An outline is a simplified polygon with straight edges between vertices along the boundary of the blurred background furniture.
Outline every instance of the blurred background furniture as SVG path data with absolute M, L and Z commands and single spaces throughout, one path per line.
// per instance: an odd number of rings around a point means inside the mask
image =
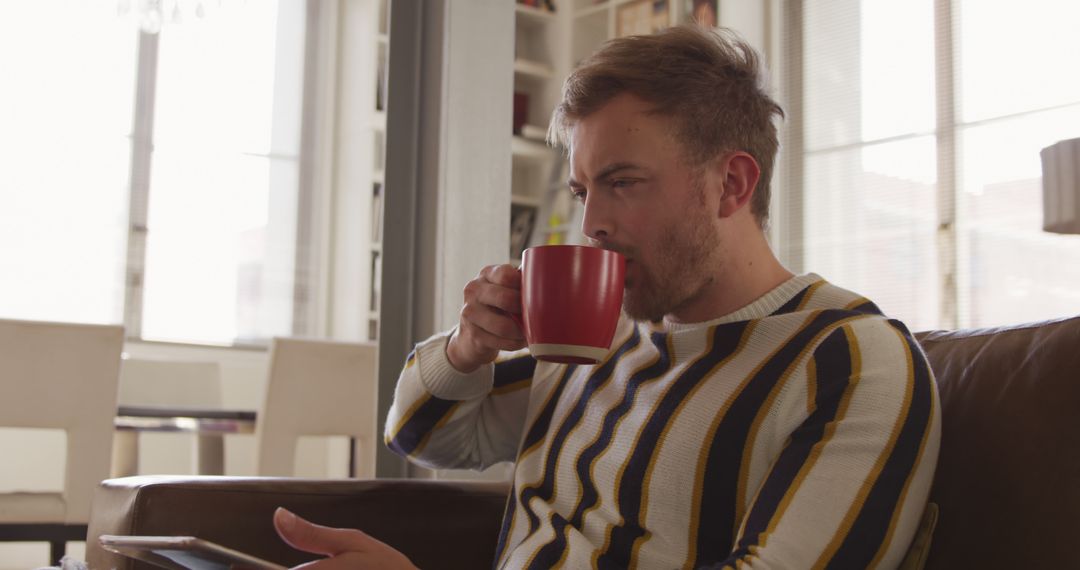
M 66 456 L 62 490 L 55 492 L 0 492 L 0 541 L 46 541 L 50 543 L 50 557 L 54 563 L 63 555 L 66 541 L 83 541 L 90 514 L 91 498 L 97 485 L 108 476 L 120 359 L 125 329 L 115 326 L 0 320 L 0 427 L 62 429 L 66 436 Z M 19 457 L 5 459 L 4 469 L 20 469 Z
M 118 394 L 119 417 L 132 418 L 132 411 L 140 412 L 145 420 L 141 424 L 132 420 L 118 425 L 113 448 L 112 477 L 118 477 L 139 474 L 139 439 L 148 439 L 140 432 L 159 431 L 186 431 L 174 418 L 183 417 L 184 409 L 204 411 L 221 409 L 222 395 L 219 365 L 215 362 L 190 362 L 140 359 L 124 359 L 121 364 Z M 221 434 L 196 434 L 193 450 L 195 472 L 208 475 L 220 475 L 224 473 L 224 442 Z M 152 417 L 155 410 L 159 412 L 157 418 Z
M 158 534 L 195 535 L 273 561 L 291 566 L 320 557 L 294 550 L 276 537 L 271 518 L 278 505 L 325 525 L 363 529 L 376 538 L 408 554 L 419 568 L 489 568 L 492 560 L 508 488 L 504 483 L 418 480 L 311 480 L 291 478 L 242 478 L 146 476 L 109 480 L 98 489 L 90 535 L 113 534 L 153 535 Z M 136 568 L 148 570 L 152 567 L 102 550 L 97 544 L 87 543 L 87 558 L 90 568 L 126 570 Z
M 377 381 L 377 345 L 373 343 L 353 343 L 285 338 L 275 338 L 271 346 L 268 385 L 264 404 L 258 415 L 256 430 L 256 456 L 257 472 L 264 476 L 294 476 L 296 450 L 299 438 L 305 436 L 349 436 L 351 443 L 349 476 L 367 478 L 374 477 L 375 444 L 378 440 L 376 411 Z
M 935 570 L 963 568 L 1080 568 L 1080 552 L 1073 546 L 1080 529 L 1080 453 L 1080 316 L 1066 319 L 995 329 L 923 332 L 916 335 L 929 358 L 939 384 L 943 417 L 941 454 L 930 499 L 941 508 L 924 567 Z M 227 478 L 134 478 L 108 481 L 97 490 L 90 534 L 195 534 L 268 559 L 290 564 L 310 559 L 283 546 L 272 529 L 270 515 L 279 504 L 326 525 L 360 528 L 406 553 L 419 567 L 490 567 L 508 488 L 500 484 L 421 480 L 403 481 L 316 481 Z M 132 562 L 114 558 L 91 541 L 86 548 L 91 567 L 133 569 Z M 228 516 L 221 516 L 221 504 L 229 504 Z

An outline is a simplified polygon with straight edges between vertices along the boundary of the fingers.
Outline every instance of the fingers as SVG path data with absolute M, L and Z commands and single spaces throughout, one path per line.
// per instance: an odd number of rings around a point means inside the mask
M 505 287 L 520 290 L 521 286 L 521 272 L 515 266 L 504 264 L 502 265 L 495 265 L 486 267 L 481 271 L 480 276 L 485 277 L 487 281 Z
M 521 309 L 520 274 L 511 265 L 485 267 L 476 278 L 468 283 L 465 288 L 465 304 L 478 304 L 488 307 L 496 308 L 507 313 L 519 313 Z
M 489 306 L 474 304 L 466 304 L 462 309 L 460 314 L 463 327 L 477 330 L 489 333 L 499 339 L 504 339 L 510 341 L 518 341 L 524 338 L 523 333 L 513 318 L 505 312 L 500 310 L 494 310 Z M 504 350 L 508 350 L 500 344 L 490 346 Z M 471 334 L 475 330 L 463 331 Z
M 291 546 L 302 551 L 329 556 L 329 558 L 314 561 L 298 566 L 295 570 L 335 570 L 376 568 L 387 570 L 416 570 L 414 566 L 404 554 L 358 530 L 331 528 L 309 522 L 281 507 L 275 511 L 273 519 L 275 528 L 280 536 Z
M 278 508 L 274 514 L 273 520 L 275 528 L 282 539 L 292 547 L 302 551 L 331 556 L 346 552 L 362 552 L 382 543 L 358 530 L 330 528 L 312 523 L 282 508 Z
M 464 289 L 464 305 L 460 314 L 460 323 L 457 331 L 451 338 L 447 346 L 447 354 L 453 367 L 461 372 L 467 373 L 486 363 L 493 361 L 501 350 L 517 350 L 525 346 L 523 334 L 519 326 L 511 316 L 521 313 L 520 272 L 511 265 L 486 266 Z

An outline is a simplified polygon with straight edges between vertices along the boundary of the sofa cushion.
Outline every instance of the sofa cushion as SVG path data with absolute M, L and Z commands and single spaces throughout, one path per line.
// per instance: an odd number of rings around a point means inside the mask
M 1080 534 L 1080 316 L 1068 319 L 1006 328 L 916 334 L 928 356 L 940 389 L 943 422 L 940 456 L 930 500 L 940 505 L 940 515 L 927 562 L 928 569 L 965 568 L 1080 568 L 1080 550 L 1074 546 Z

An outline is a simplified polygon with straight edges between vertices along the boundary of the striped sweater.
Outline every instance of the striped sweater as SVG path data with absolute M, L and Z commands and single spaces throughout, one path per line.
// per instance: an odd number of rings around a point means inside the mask
M 508 353 L 471 374 L 458 374 L 445 359 L 446 333 L 422 342 L 407 359 L 387 422 L 386 443 L 417 464 L 441 468 L 482 468 L 499 462 L 516 461 L 513 485 L 499 538 L 496 567 L 512 568 L 721 568 L 893 568 L 900 562 L 913 536 L 927 498 L 939 448 L 940 418 L 936 388 L 925 356 L 902 323 L 884 318 L 872 302 L 810 274 L 794 277 L 739 311 L 709 322 L 692 324 L 620 322 L 609 356 L 593 367 L 535 362 L 527 353 Z

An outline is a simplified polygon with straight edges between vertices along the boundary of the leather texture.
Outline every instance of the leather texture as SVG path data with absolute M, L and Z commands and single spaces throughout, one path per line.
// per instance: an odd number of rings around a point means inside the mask
M 943 423 L 940 458 L 930 499 L 940 509 L 925 565 L 928 570 L 963 568 L 1080 568 L 1080 550 L 1073 546 L 1080 535 L 1080 317 L 997 329 L 922 332 L 916 335 L 928 356 L 940 389 Z M 270 524 L 274 507 L 285 506 L 322 524 L 362 529 L 406 553 L 421 568 L 490 568 L 508 487 L 502 484 L 417 480 L 319 481 L 237 478 L 130 478 L 104 482 L 97 494 L 89 534 L 193 534 L 276 561 L 293 565 L 309 559 L 279 542 Z M 134 568 L 131 561 L 111 557 L 90 541 L 87 551 L 91 568 Z
M 290 567 L 320 557 L 294 550 L 279 539 L 272 525 L 272 514 L 279 505 L 317 523 L 335 527 L 358 528 L 405 553 L 419 568 L 490 568 L 509 487 L 502 483 L 413 480 L 310 480 L 290 478 L 167 476 L 115 478 L 102 483 L 95 496 L 94 513 L 88 536 L 95 537 L 105 534 L 136 535 L 192 535 Z M 155 567 L 104 551 L 93 537 L 87 543 L 87 561 L 91 569 L 151 569 Z
M 1053 321 L 996 329 L 928 332 L 915 335 L 927 354 L 940 388 L 943 424 L 939 461 L 930 500 L 939 505 L 940 513 L 926 565 L 929 570 L 964 568 L 1080 568 L 1080 551 L 1074 546 L 1080 534 L 1080 316 Z

